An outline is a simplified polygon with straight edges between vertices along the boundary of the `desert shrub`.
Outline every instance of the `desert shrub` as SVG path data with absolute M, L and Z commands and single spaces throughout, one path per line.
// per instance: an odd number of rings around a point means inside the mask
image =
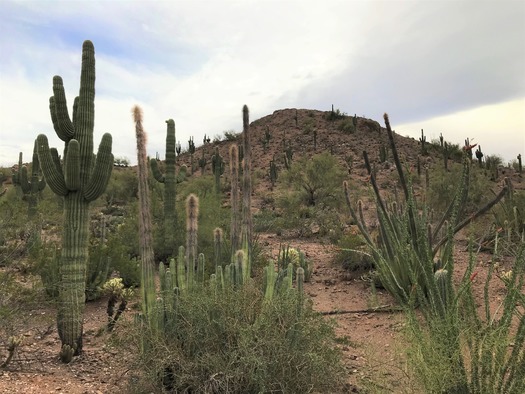
M 426 194 L 428 204 L 432 209 L 435 216 L 439 217 L 443 215 L 453 199 L 456 191 L 462 179 L 461 174 L 464 168 L 459 165 L 449 165 L 449 172 L 440 165 L 431 167 L 429 174 L 429 187 Z M 468 216 L 478 209 L 478 207 L 490 200 L 491 196 L 489 192 L 493 186 L 486 176 L 476 166 L 472 166 L 468 181 L 469 185 L 468 192 L 464 206 L 463 217 Z
M 136 174 L 132 168 L 114 168 L 104 194 L 104 199 L 108 207 L 114 204 L 127 204 L 128 202 L 136 200 L 138 191 L 138 180 Z
M 106 253 L 109 259 L 110 273 L 115 271 L 122 280 L 125 286 L 130 287 L 138 286 L 140 283 L 140 269 L 137 260 L 139 256 L 138 243 L 139 245 L 138 232 L 138 228 L 136 212 L 132 208 L 129 214 L 121 224 L 118 224 L 114 230 L 108 234 Z
M 335 157 L 325 152 L 308 159 L 304 158 L 294 161 L 290 169 L 282 173 L 277 183 L 276 204 L 281 214 L 276 223 L 278 227 L 285 229 L 295 229 L 302 231 L 301 235 L 317 234 L 323 236 L 332 234 L 334 239 L 339 236 L 342 225 L 339 212 L 343 202 L 343 196 L 339 189 L 345 173 Z
M 338 126 L 338 130 L 346 134 L 351 134 L 355 133 L 356 129 L 352 118 L 346 118 L 340 122 Z
M 374 265 L 372 257 L 365 241 L 360 234 L 351 231 L 346 233 L 340 238 L 336 244 L 338 251 L 333 261 L 349 272 L 357 274 L 374 269 Z
M 227 130 L 223 132 L 225 141 L 238 141 L 236 140 L 240 137 L 240 133 L 239 133 L 234 130 Z
M 334 346 L 335 337 L 332 324 L 313 311 L 310 304 L 306 303 L 297 317 L 298 293 L 294 291 L 275 293 L 273 302 L 265 301 L 264 295 L 257 286 L 250 284 L 237 289 L 230 287 L 221 291 L 209 286 L 201 286 L 186 294 L 181 293 L 177 303 L 176 324 L 166 335 L 158 335 L 154 329 L 142 328 L 143 332 L 128 337 L 138 346 L 141 341 L 140 334 L 147 342 L 139 362 L 140 370 L 144 371 L 137 385 L 172 392 L 218 392 L 241 393 L 280 392 L 296 393 L 315 392 L 336 392 L 341 387 L 342 371 L 339 352 Z
M 525 281 L 525 244 L 522 244 L 517 253 L 511 270 L 496 278 L 493 275 L 494 266 L 490 264 L 488 274 L 484 284 L 484 294 L 481 310 L 474 295 L 474 287 L 478 287 L 475 278 L 474 266 L 475 256 L 471 253 L 469 266 L 458 286 L 454 288 L 449 278 L 440 291 L 443 308 L 438 309 L 424 308 L 420 317 L 412 310 L 408 310 L 407 338 L 410 344 L 408 348 L 408 360 L 415 379 L 420 382 L 426 392 L 461 393 L 496 393 L 517 394 L 525 392 L 525 315 L 523 311 L 525 304 L 525 297 L 522 291 Z M 494 280 L 501 280 L 505 286 L 503 299 L 495 311 L 491 308 L 490 301 L 493 296 L 489 291 L 489 284 Z

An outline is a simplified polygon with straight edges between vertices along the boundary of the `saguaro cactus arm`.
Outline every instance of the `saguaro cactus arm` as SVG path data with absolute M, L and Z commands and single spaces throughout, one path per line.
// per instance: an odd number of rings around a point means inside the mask
M 161 172 L 158 165 L 157 160 L 154 158 L 153 157 L 150 161 L 150 165 L 154 178 L 160 183 L 164 183 L 165 181 L 165 177 Z
M 109 133 L 105 133 L 102 138 L 98 151 L 94 168 L 89 181 L 84 191 L 84 198 L 88 201 L 92 201 L 98 198 L 105 190 L 109 181 L 113 167 L 114 157 L 111 151 L 112 147 L 112 137 Z
M 41 166 L 46 180 L 49 186 L 54 193 L 60 196 L 65 196 L 68 192 L 62 171 L 60 167 L 56 165 L 56 160 L 49 147 L 47 137 L 41 133 L 37 138 L 37 148 Z
M 75 191 L 79 189 L 81 185 L 80 180 L 80 147 L 78 141 L 73 139 L 68 144 L 68 153 L 64 161 L 64 179 L 67 189 L 71 191 Z

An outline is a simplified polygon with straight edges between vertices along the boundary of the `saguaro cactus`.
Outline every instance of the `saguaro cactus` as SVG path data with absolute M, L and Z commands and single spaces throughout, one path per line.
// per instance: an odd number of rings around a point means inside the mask
M 85 297 L 86 268 L 88 260 L 89 230 L 89 205 L 105 191 L 113 167 L 112 138 L 110 134 L 104 134 L 95 159 L 93 152 L 94 105 L 95 89 L 95 56 L 94 47 L 91 41 L 84 41 L 83 46 L 79 96 L 74 101 L 72 121 L 69 117 L 62 79 L 59 75 L 53 78 L 53 95 L 50 99 L 50 111 L 54 128 L 59 138 L 65 142 L 65 146 L 62 166 L 59 160 L 57 150 L 49 148 L 47 137 L 41 134 L 37 138 L 38 157 L 47 183 L 54 193 L 64 198 L 64 217 L 62 237 L 62 250 L 60 262 L 60 284 L 57 323 L 58 331 L 62 344 L 60 355 L 63 362 L 69 363 L 73 356 L 82 353 L 83 314 Z
M 175 123 L 173 119 L 166 120 L 167 126 L 165 164 L 165 175 L 159 169 L 157 160 L 151 158 L 150 164 L 154 178 L 159 182 L 164 184 L 164 229 L 163 234 L 165 251 L 167 255 L 174 256 L 177 250 L 175 230 L 177 224 L 176 201 L 176 185 L 177 181 L 176 168 L 176 150 Z
M 232 144 L 230 147 L 230 165 L 231 187 L 231 192 L 230 196 L 231 202 L 231 227 L 230 231 L 231 251 L 232 257 L 239 248 L 240 244 L 240 226 L 239 203 L 239 172 L 238 149 L 237 144 Z
M 31 171 L 31 180 L 28 179 L 28 171 L 26 167 L 21 167 L 19 170 L 19 178 L 18 180 L 22 191 L 28 203 L 28 217 L 30 218 L 34 217 L 37 211 L 38 193 L 44 189 L 46 185 L 44 178 L 40 178 L 40 167 L 37 152 L 37 142 L 35 141 L 32 160 Z
M 251 147 L 249 121 L 249 108 L 244 104 L 243 111 L 243 145 L 244 149 L 242 193 L 243 197 L 242 214 L 242 245 L 246 252 L 246 257 L 248 264 L 248 270 L 251 270 L 252 246 L 252 235 L 253 227 L 251 209 L 251 194 L 252 190 L 251 171 Z
M 215 179 L 215 187 L 217 195 L 219 195 L 221 191 L 220 184 L 220 177 L 224 172 L 224 161 L 221 155 L 220 155 L 218 147 L 215 147 L 215 151 L 213 156 L 212 157 L 211 161 L 212 165 L 212 169 Z

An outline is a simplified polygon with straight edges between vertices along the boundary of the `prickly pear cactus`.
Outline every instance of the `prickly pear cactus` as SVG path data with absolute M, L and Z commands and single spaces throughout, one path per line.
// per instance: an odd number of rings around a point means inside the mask
M 103 135 L 96 157 L 93 153 L 94 105 L 95 89 L 95 55 L 93 43 L 86 40 L 83 45 L 79 96 L 74 101 L 72 118 L 69 117 L 62 78 L 58 75 L 53 78 L 53 95 L 49 100 L 51 117 L 55 131 L 60 139 L 65 142 L 63 161 L 60 161 L 56 149 L 50 149 L 47 137 L 42 134 L 37 137 L 37 146 L 38 156 L 46 182 L 54 193 L 64 198 L 64 217 L 62 237 L 62 250 L 60 262 L 60 278 L 57 326 L 62 345 L 60 355 L 63 362 L 69 363 L 73 356 L 82 353 L 83 314 L 85 297 L 86 270 L 88 259 L 89 231 L 89 205 L 103 193 L 109 180 L 113 166 L 112 137 L 107 133 Z

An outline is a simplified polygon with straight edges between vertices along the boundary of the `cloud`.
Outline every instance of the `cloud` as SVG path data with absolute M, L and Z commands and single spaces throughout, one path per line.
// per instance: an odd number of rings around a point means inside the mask
M 347 66 L 343 71 L 329 80 L 317 81 L 304 88 L 299 96 L 302 106 L 317 106 L 323 102 L 326 108 L 333 103 L 351 113 L 355 112 L 377 118 L 385 111 L 395 114 L 403 122 L 421 119 L 525 96 L 525 80 L 522 73 L 525 68 L 525 2 L 498 2 L 440 2 L 407 2 L 381 3 L 387 18 L 370 18 L 370 24 L 361 36 L 362 42 L 358 54 L 346 62 Z
M 332 103 L 344 111 L 379 119 L 386 110 L 401 123 L 425 119 L 477 106 L 525 96 L 522 72 L 525 68 L 523 3 L 415 2 L 282 1 L 229 1 L 125 2 L 90 1 L 70 2 L 2 2 L 0 16 L 6 39 L 0 40 L 0 164 L 14 163 L 19 149 L 29 153 L 35 135 L 41 132 L 54 136 L 47 105 L 53 74 L 63 77 L 70 108 L 78 90 L 82 40 L 91 39 L 95 44 L 97 67 L 95 133 L 95 145 L 106 130 L 113 134 L 115 154 L 135 161 L 135 147 L 130 110 L 135 103 L 143 106 L 149 139 L 148 153 L 164 152 L 165 120 L 171 118 L 176 121 L 177 137 L 184 146 L 191 135 L 198 143 L 204 134 L 213 136 L 229 129 L 241 130 L 241 108 L 244 103 L 251 108 L 251 120 L 285 107 L 328 109 Z

